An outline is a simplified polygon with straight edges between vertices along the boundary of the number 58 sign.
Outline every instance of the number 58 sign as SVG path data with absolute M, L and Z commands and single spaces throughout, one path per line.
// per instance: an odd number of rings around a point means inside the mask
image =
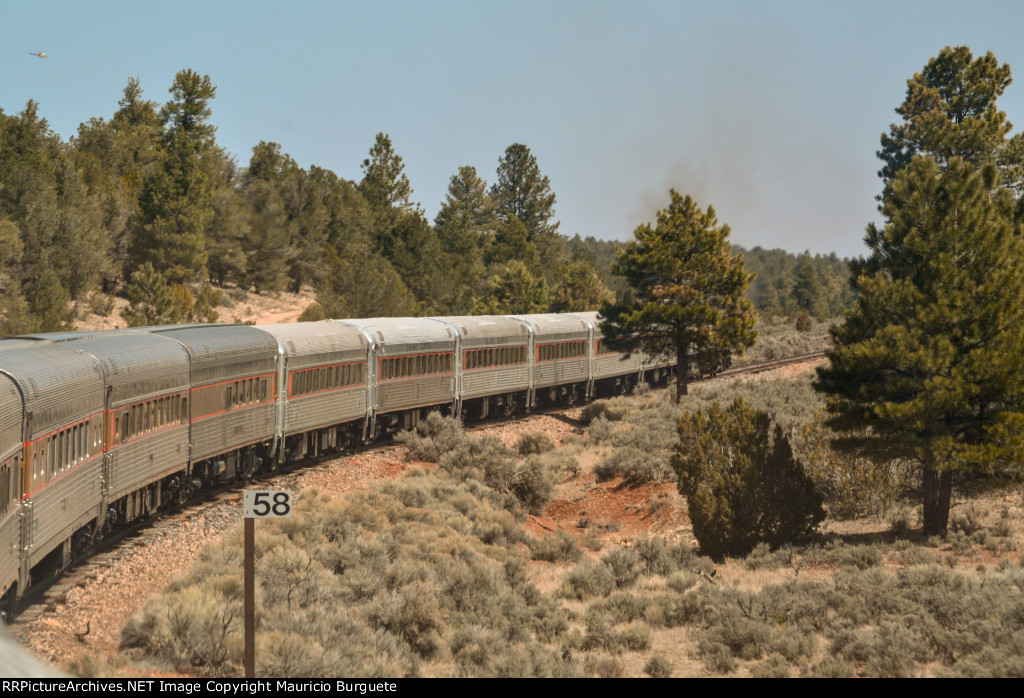
M 243 518 L 261 518 L 288 517 L 292 516 L 292 508 L 291 493 L 283 490 L 245 490 L 243 494 Z

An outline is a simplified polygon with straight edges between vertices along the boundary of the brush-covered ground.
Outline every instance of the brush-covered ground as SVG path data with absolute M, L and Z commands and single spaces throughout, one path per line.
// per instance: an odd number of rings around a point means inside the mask
M 694 676 L 1024 676 L 1024 490 L 961 494 L 955 503 L 947 538 L 922 538 L 912 491 L 915 473 L 900 464 L 874 466 L 832 453 L 819 415 L 823 402 L 810 387 L 813 372 L 806 368 L 697 385 L 677 408 L 664 390 L 597 402 L 562 418 L 558 429 L 466 432 L 454 421 L 432 418 L 404 438 L 399 474 L 337 497 L 309 488 L 300 493 L 295 517 L 257 525 L 257 673 L 270 676 L 587 676 L 591 677 Z M 762 545 L 743 558 L 714 561 L 700 554 L 670 464 L 679 415 L 715 401 L 728 402 L 737 397 L 769 413 L 783 428 L 825 496 L 830 515 L 811 538 L 773 551 Z M 241 526 L 201 551 L 196 562 L 124 624 L 116 654 L 82 654 L 70 667 L 83 674 L 239 675 L 242 657 Z

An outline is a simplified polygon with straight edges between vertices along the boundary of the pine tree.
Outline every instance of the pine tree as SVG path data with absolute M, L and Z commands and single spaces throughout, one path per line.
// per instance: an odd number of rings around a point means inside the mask
M 551 312 L 573 312 L 599 310 L 604 304 L 613 300 L 613 294 L 605 287 L 591 265 L 581 259 L 575 259 L 568 264 L 558 267 L 556 275 L 558 280 L 552 293 Z
M 993 165 L 978 171 L 958 157 L 948 161 L 945 172 L 931 157 L 917 157 L 895 176 L 881 208 L 888 224 L 870 237 L 872 253 L 867 268 L 856 280 L 858 299 L 843 325 L 833 330 L 836 347 L 829 355 L 831 366 L 820 369 L 816 387 L 830 395 L 831 427 L 852 434 L 839 444 L 879 459 L 904 458 L 920 464 L 923 476 L 925 532 L 938 535 L 947 529 L 952 482 L 1014 471 L 1024 450 L 1024 247 L 1012 223 L 1012 203 L 1006 196 L 991 196 L 991 186 L 999 174 Z
M 837 346 L 829 355 L 831 366 L 820 369 L 816 387 L 829 395 L 830 427 L 844 434 L 837 446 L 880 460 L 899 458 L 918 464 L 922 474 L 925 533 L 940 534 L 947 530 L 952 487 L 969 480 L 993 483 L 1021 475 L 1020 456 L 1024 447 L 1024 249 L 1015 212 L 1021 160 L 1013 161 L 1017 138 L 1006 139 L 1011 126 L 994 102 L 1010 82 L 1009 66 L 999 66 L 992 54 L 975 60 L 967 48 L 946 48 L 908 83 L 907 99 L 897 111 L 905 118 L 882 137 L 883 226 L 869 225 L 865 239 L 871 254 L 852 265 L 858 297 L 844 324 L 832 331 Z
M 1002 171 L 1004 182 L 1011 186 L 1020 186 L 1023 173 L 1019 153 L 1024 141 L 1024 133 L 1007 140 L 1012 127 L 995 103 L 1011 82 L 1011 70 L 1008 64 L 1000 65 L 991 52 L 975 60 L 969 47 L 946 47 L 909 81 L 905 101 L 895 110 L 902 118 L 901 123 L 891 125 L 889 133 L 881 136 L 882 149 L 877 154 L 884 164 L 879 174 L 887 185 L 917 155 L 931 155 L 942 168 L 955 156 L 978 168 L 986 164 L 997 164 Z
M 375 219 L 375 236 L 378 240 L 387 236 L 404 214 L 419 210 L 419 206 L 411 202 L 412 189 L 408 178 L 404 171 L 403 159 L 394 151 L 389 135 L 379 132 L 370 151 L 370 157 L 363 161 L 362 166 L 364 175 L 358 186 L 360 192 L 369 204 Z
M 683 197 L 672 189 L 670 207 L 658 212 L 656 226 L 642 225 L 635 230 L 635 239 L 620 250 L 613 272 L 625 277 L 634 294 L 603 308 L 602 331 L 610 346 L 630 350 L 640 347 L 647 354 L 675 354 L 677 398 L 686 394 L 692 366 L 721 365 L 730 354 L 753 345 L 755 339 L 753 306 L 745 294 L 751 275 L 745 272 L 741 256 L 732 254 L 728 242 L 729 226 L 719 224 L 714 209 L 701 210 L 690 196 Z
M 177 74 L 170 90 L 173 98 L 160 110 L 163 123 L 162 145 L 164 154 L 161 168 L 147 180 L 140 201 L 142 226 L 132 244 L 131 255 L 134 270 L 148 262 L 171 283 L 188 283 L 204 273 L 207 260 L 204 234 L 214 215 L 212 198 L 219 172 L 220 158 L 214 143 L 215 127 L 207 122 L 211 113 L 209 103 L 215 96 L 216 89 L 208 76 L 200 76 L 189 69 Z
M 556 234 L 559 224 L 554 218 L 555 195 L 552 191 L 548 177 L 542 175 L 536 159 L 526 145 L 515 143 L 508 147 L 499 162 L 496 181 L 490 192 L 495 201 L 499 219 L 505 221 L 514 218 L 522 222 L 526 229 L 530 241 L 535 243 Z
M 145 263 L 133 273 L 126 289 L 130 305 L 121 312 L 129 327 L 163 325 L 182 321 L 187 318 L 181 303 L 176 299 L 172 288 L 161 274 L 155 270 L 152 264 Z
M 475 300 L 482 292 L 485 276 L 483 250 L 493 236 L 497 220 L 495 203 L 488 192 L 486 182 L 478 176 L 474 167 L 466 166 L 460 168 L 457 174 L 452 176 L 444 203 L 435 219 L 435 228 L 444 259 L 442 264 L 450 271 L 443 280 L 444 287 L 442 305 L 445 313 L 462 314 L 470 312 Z
M 488 297 L 474 309 L 474 314 L 525 314 L 547 312 L 550 303 L 548 287 L 545 280 L 534 276 L 522 261 L 512 261 L 507 264 L 496 268 L 495 273 L 488 281 Z
M 244 284 L 251 284 L 259 291 L 279 291 L 285 288 L 287 281 L 288 263 L 292 254 L 291 245 L 301 204 L 299 190 L 304 174 L 292 158 L 281 153 L 279 144 L 262 142 L 254 148 L 249 167 L 241 182 L 241 193 L 248 206 L 249 222 L 244 240 L 247 260 Z

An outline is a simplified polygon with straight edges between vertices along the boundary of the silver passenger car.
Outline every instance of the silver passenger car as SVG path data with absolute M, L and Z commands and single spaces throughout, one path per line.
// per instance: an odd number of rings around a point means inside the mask
M 251 326 L 198 326 L 154 331 L 155 335 L 172 339 L 184 346 L 190 357 L 190 398 L 188 403 L 191 425 L 190 440 L 192 447 L 190 457 L 192 473 L 203 478 L 233 477 L 239 469 L 243 472 L 255 466 L 253 447 L 266 443 L 271 451 L 276 431 L 278 344 L 272 336 Z M 214 467 L 196 469 L 196 465 L 215 457 L 220 457 Z
M 590 390 L 592 349 L 590 326 L 581 318 L 573 315 L 557 314 L 532 314 L 512 316 L 526 323 L 533 335 L 531 356 L 533 384 L 531 406 L 543 403 L 552 403 L 562 399 L 574 400 L 586 397 Z
M 639 350 L 628 353 L 611 350 L 604 344 L 600 326 L 599 312 L 576 312 L 572 314 L 584 320 L 592 329 L 592 338 L 594 395 L 604 395 L 624 392 L 641 379 L 642 355 Z
M 17 389 L 23 401 L 22 441 L 23 445 L 22 481 L 21 586 L 27 585 L 29 569 L 59 547 L 61 557 L 68 559 L 71 553 L 70 535 L 93 522 L 99 523 L 101 515 L 104 396 L 103 372 L 99 362 L 91 355 L 62 344 L 41 341 L 4 350 L 1 372 Z
M 459 343 L 457 359 L 456 390 L 461 403 L 460 411 L 476 418 L 488 417 L 495 409 L 510 414 L 518 408 L 526 406 L 526 396 L 530 388 L 530 347 L 531 333 L 528 325 L 518 320 L 504 316 L 453 316 L 432 318 L 452 328 L 457 335 Z
M 342 323 L 324 322 L 265 325 L 256 327 L 276 338 L 283 361 L 279 365 L 278 386 L 278 441 L 287 445 L 278 452 L 282 459 L 286 453 L 293 458 L 314 455 L 341 447 L 365 435 L 367 428 L 367 411 L 368 397 L 367 372 L 369 341 L 358 329 Z
M 107 449 L 104 459 L 105 509 L 113 508 L 120 519 L 129 521 L 147 515 L 175 493 L 162 491 L 160 481 L 176 472 L 185 475 L 189 464 L 189 434 L 188 411 L 190 368 L 189 354 L 180 343 L 159 335 L 123 332 L 90 335 L 68 341 L 66 346 L 94 355 L 102 366 L 106 391 L 107 429 Z M 175 483 L 180 489 L 184 480 Z
M 400 424 L 407 429 L 418 421 L 419 408 L 440 405 L 450 405 L 452 410 L 457 410 L 455 379 L 455 369 L 457 337 L 450 327 L 434 320 L 422 318 L 374 318 L 340 321 L 344 324 L 358 329 L 366 338 L 370 347 L 370 419 L 375 431 Z
M 14 381 L 0 378 L 0 596 L 17 581 L 19 570 L 21 535 L 20 497 L 21 491 L 20 466 L 23 449 L 22 437 L 22 399 Z

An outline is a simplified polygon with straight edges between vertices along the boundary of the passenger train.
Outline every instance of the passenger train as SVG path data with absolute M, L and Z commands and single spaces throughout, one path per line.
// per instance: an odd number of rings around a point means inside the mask
M 333 452 L 415 424 L 431 409 L 473 419 L 528 411 L 540 405 L 566 403 L 625 390 L 638 381 L 665 382 L 675 360 L 614 352 L 603 346 L 596 313 L 416 318 L 384 318 L 271 325 L 182 325 L 97 332 L 73 332 L 0 339 L 0 596 L 8 603 L 25 593 L 33 574 L 66 568 L 74 552 L 88 546 L 112 527 L 142 518 L 198 489 L 274 468 L 282 462 Z

